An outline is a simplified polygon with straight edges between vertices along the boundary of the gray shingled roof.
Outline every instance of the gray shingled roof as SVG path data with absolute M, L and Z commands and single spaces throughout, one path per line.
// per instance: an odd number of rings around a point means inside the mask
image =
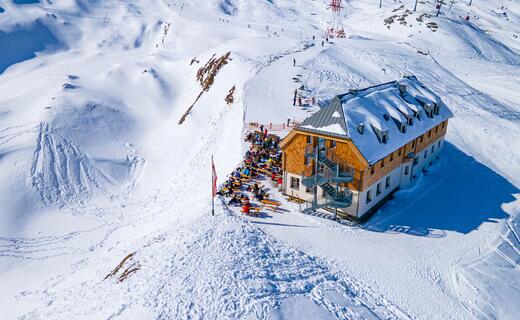
M 338 97 L 335 97 L 328 106 L 324 107 L 302 122 L 299 128 L 302 130 L 317 133 L 323 133 L 343 138 L 347 138 L 349 137 L 342 106 L 341 101 Z M 329 130 L 332 128 L 337 130 Z

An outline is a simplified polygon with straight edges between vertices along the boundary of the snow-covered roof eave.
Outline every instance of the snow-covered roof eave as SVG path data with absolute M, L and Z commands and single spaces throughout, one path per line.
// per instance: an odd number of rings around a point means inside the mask
M 323 130 L 319 130 L 319 128 L 313 128 L 301 126 L 299 128 L 298 126 L 298 131 L 302 132 L 306 132 L 316 134 L 328 136 L 344 140 L 351 140 L 349 136 L 346 134 L 333 133 L 333 132 Z

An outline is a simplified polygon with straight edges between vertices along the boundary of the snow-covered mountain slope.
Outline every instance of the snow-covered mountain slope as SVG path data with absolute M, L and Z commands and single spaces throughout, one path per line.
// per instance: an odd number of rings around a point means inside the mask
M 325 1 L 298 0 L 70 1 L 4 1 L 0 1 L 0 283 L 0 304 L 5 318 L 37 319 L 104 318 L 119 319 L 219 318 L 462 319 L 518 319 L 520 243 L 519 200 L 520 176 L 520 4 L 515 1 L 475 1 L 470 8 L 463 2 L 443 5 L 438 18 L 433 0 L 419 2 L 417 12 L 412 12 L 414 1 L 374 1 L 344 1 L 344 23 L 348 38 L 322 43 L 323 30 L 331 16 Z M 337 93 L 393 80 L 412 73 L 443 98 L 456 116 L 450 122 L 446 154 L 427 177 L 399 193 L 368 222 L 356 227 L 301 215 L 296 206 L 285 205 L 288 212 L 263 220 L 237 218 L 217 200 L 217 216 L 210 217 L 210 155 L 214 155 L 220 182 L 241 162 L 244 122 L 280 123 L 303 120 Z M 308 99 L 315 98 L 317 106 L 293 107 L 293 90 L 303 84 Z M 228 105 L 224 99 L 235 86 L 234 102 Z

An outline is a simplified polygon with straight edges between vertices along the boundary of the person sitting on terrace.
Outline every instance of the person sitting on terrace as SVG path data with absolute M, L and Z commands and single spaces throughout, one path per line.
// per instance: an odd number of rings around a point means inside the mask
M 234 195 L 233 196 L 228 203 L 228 205 L 231 205 L 236 206 L 240 205 L 240 200 L 237 196 L 236 194 Z

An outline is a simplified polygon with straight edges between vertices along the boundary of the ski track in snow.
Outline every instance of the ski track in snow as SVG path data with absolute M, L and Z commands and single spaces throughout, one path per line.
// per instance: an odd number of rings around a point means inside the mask
M 78 147 L 59 135 L 49 127 L 48 123 L 42 122 L 40 126 L 30 174 L 32 186 L 39 192 L 42 202 L 46 205 L 56 203 L 63 204 L 74 201 L 80 201 L 88 198 L 92 193 L 94 188 L 102 188 L 88 157 L 81 152 Z

